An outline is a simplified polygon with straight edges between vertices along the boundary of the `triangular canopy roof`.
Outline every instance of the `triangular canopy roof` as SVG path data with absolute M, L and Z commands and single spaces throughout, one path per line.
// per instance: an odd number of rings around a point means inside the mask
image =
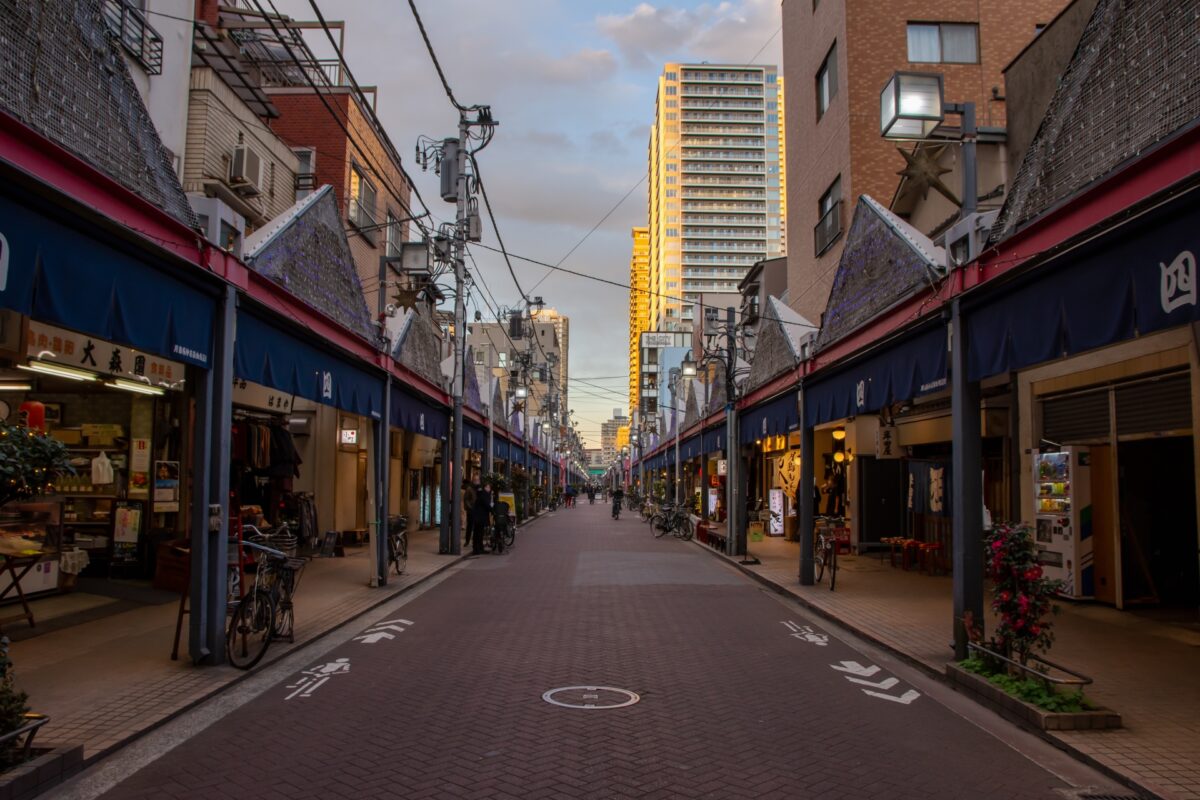
M 1046 211 L 1098 181 L 1178 131 L 1195 124 L 1200 115 L 1200 23 L 1194 3 L 1177 0 L 1100 0 L 1081 36 L 1074 55 L 1061 78 L 1038 131 L 1025 154 L 991 235 L 992 242 L 1001 240 Z
M 369 340 L 374 340 L 376 333 L 364 297 L 362 287 L 331 186 L 326 185 L 297 203 L 246 239 L 245 258 L 251 268 L 283 287 L 308 305 Z
M 828 300 L 817 342 L 818 347 L 824 347 L 848 335 L 921 288 L 927 287 L 944 273 L 946 252 L 917 230 L 867 195 L 861 195 L 858 200 Z
M 796 367 L 800 359 L 800 344 L 803 337 L 817 329 L 814 325 L 777 298 L 769 297 L 765 309 L 760 315 L 760 324 L 747 381 L 747 390 L 755 389 L 781 374 Z

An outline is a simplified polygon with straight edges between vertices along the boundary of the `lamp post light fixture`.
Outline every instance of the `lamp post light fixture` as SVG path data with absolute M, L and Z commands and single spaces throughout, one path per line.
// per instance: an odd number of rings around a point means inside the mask
M 928 139 L 943 121 L 947 113 L 961 115 L 962 167 L 963 183 L 961 203 L 961 216 L 965 217 L 977 211 L 977 171 L 976 148 L 977 129 L 974 102 L 945 103 L 943 77 L 940 73 L 906 72 L 896 71 L 880 92 L 881 136 L 886 139 L 904 141 Z
M 944 120 L 944 102 L 943 75 L 936 73 L 895 72 L 880 93 L 881 121 L 881 136 L 888 139 L 906 140 L 927 138 Z

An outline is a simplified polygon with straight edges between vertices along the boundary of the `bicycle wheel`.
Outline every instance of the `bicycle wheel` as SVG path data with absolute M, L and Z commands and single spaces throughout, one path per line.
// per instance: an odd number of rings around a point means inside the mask
M 834 544 L 830 549 L 830 590 L 833 591 L 835 587 L 837 569 L 837 548 Z
M 515 542 L 515 526 L 509 522 L 504 529 L 503 540 L 504 546 L 511 548 Z
M 655 514 L 651 517 L 650 524 L 655 537 L 660 538 L 670 531 L 669 521 L 660 514 Z
M 692 540 L 694 533 L 693 524 L 690 517 L 680 517 L 680 522 L 675 535 L 685 541 Z
M 271 640 L 276 623 L 275 603 L 269 591 L 256 589 L 241 599 L 236 608 L 229 623 L 227 634 L 227 656 L 231 665 L 239 669 L 248 670 L 261 660 Z
M 407 549 L 408 545 L 406 532 L 399 532 L 401 533 L 392 534 L 389 540 L 389 556 L 393 570 L 397 576 L 401 575 L 406 567 L 407 561 Z
M 819 543 L 815 555 L 814 564 L 816 569 L 815 580 L 818 583 L 822 581 L 825 569 L 825 555 L 823 545 Z

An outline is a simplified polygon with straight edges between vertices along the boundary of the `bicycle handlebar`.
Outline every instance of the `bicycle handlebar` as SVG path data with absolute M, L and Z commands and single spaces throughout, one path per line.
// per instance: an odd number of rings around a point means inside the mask
M 289 557 L 281 551 L 252 541 L 242 541 L 241 546 L 247 548 L 251 548 L 262 552 L 273 559 L 286 561 Z

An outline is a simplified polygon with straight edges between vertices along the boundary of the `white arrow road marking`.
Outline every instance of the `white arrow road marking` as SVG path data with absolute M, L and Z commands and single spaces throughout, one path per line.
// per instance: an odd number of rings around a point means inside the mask
M 890 689 L 899 683 L 899 679 L 894 677 L 887 678 L 879 682 L 873 682 L 866 680 L 849 676 L 846 676 L 846 679 L 851 682 L 880 689 L 885 691 Z
M 387 625 L 400 624 L 410 626 L 414 625 L 414 622 L 404 619 L 395 619 L 391 620 L 382 621 L 371 627 Z
M 880 671 L 880 667 L 873 665 L 865 666 L 853 661 L 841 661 L 840 665 L 834 664 L 830 664 L 831 668 L 838 671 L 866 677 L 872 676 Z
M 800 630 L 800 626 L 796 623 L 792 621 L 784 621 L 780 623 L 787 627 L 794 632 L 798 632 Z
M 898 703 L 906 705 L 910 704 L 921 696 L 919 692 L 911 689 L 898 697 L 866 689 L 862 689 L 865 694 Z
M 374 633 L 382 631 L 391 630 L 399 632 L 404 632 L 406 628 L 395 625 L 391 625 L 381 624 L 376 626 L 372 626 L 368 631 L 370 633 Z
M 353 637 L 355 641 L 361 641 L 368 644 L 373 644 L 386 639 L 394 639 L 396 635 L 383 631 L 371 631 L 365 634 Z

